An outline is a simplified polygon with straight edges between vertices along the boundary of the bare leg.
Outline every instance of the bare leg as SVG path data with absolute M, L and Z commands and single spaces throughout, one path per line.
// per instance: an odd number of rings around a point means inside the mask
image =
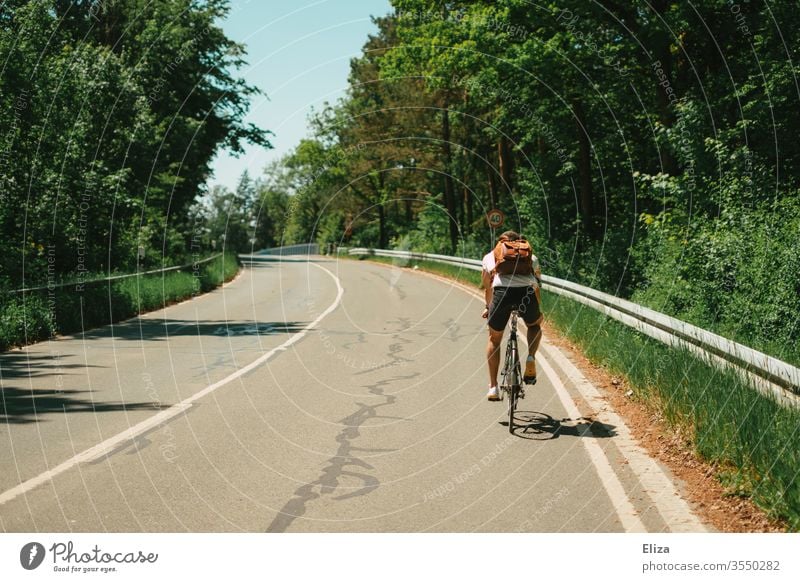
M 530 356 L 535 356 L 539 346 L 542 337 L 541 324 L 543 318 L 541 316 L 536 323 L 527 326 L 527 334 L 528 352 Z
M 496 331 L 490 328 L 489 329 L 489 339 L 487 347 L 487 359 L 489 371 L 490 382 L 490 386 L 497 386 L 497 382 L 500 360 L 500 348 L 502 341 L 503 331 Z

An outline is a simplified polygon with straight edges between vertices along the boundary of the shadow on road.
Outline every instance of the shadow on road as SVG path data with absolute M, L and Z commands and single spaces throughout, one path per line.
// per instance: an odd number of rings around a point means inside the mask
M 136 319 L 109 327 L 100 328 L 84 332 L 83 337 L 87 339 L 110 338 L 126 340 L 160 341 L 179 336 L 212 336 L 225 337 L 248 336 L 264 336 L 288 333 L 296 333 L 307 327 L 308 323 L 295 321 L 285 322 L 270 322 L 222 320 Z
M 111 402 L 100 402 L 92 399 L 74 398 L 75 395 L 88 393 L 90 391 L 78 390 L 67 390 L 47 389 L 27 390 L 10 387 L 2 387 L 0 391 L 0 424 L 28 424 L 41 421 L 40 415 L 82 412 L 96 413 L 118 411 L 151 410 L 155 411 L 170 407 L 170 405 L 156 402 L 137 402 L 133 403 Z
M 78 398 L 74 396 L 90 392 L 82 390 L 62 390 L 58 388 L 59 377 L 70 375 L 86 375 L 85 369 L 104 367 L 82 363 L 69 363 L 64 360 L 70 356 L 46 356 L 31 354 L 24 352 L 14 352 L 0 355 L 0 424 L 27 424 L 41 421 L 40 415 L 70 412 L 99 412 L 148 409 L 156 410 L 162 408 L 159 403 L 138 402 L 134 403 L 104 402 L 91 399 Z M 8 386 L 9 380 L 18 379 L 26 380 L 31 378 L 48 378 L 52 380 L 52 388 L 39 389 L 21 388 Z
M 0 354 L 0 381 L 5 381 L 16 378 L 30 378 L 45 377 L 51 375 L 72 375 L 68 370 L 81 370 L 89 368 L 105 368 L 101 366 L 79 363 L 64 363 L 64 356 L 37 355 L 22 351 L 8 353 Z
M 56 352 L 54 356 L 32 354 L 27 352 L 16 352 L 0 354 L 0 424 L 25 424 L 40 421 L 42 415 L 61 413 L 86 412 L 96 413 L 117 411 L 158 410 L 169 406 L 151 402 L 105 402 L 78 396 L 91 391 L 74 389 L 62 390 L 64 376 L 80 376 L 88 381 L 89 369 L 104 367 L 80 362 L 69 362 L 70 355 Z M 307 322 L 273 322 L 214 320 L 199 321 L 167 319 L 135 319 L 112 326 L 106 326 L 83 333 L 83 341 L 104 339 L 158 342 L 177 336 L 215 336 L 225 338 L 244 336 L 264 336 L 295 333 L 307 328 Z M 36 385 L 43 388 L 31 389 L 30 379 L 37 379 Z M 83 382 L 70 382 L 72 386 L 82 386 Z M 10 382 L 18 386 L 9 386 Z
M 592 438 L 611 438 L 617 436 L 616 426 L 599 422 L 587 417 L 556 419 L 542 412 L 517 410 L 515 417 L 514 435 L 521 438 L 531 440 L 550 440 L 565 436 Z M 508 427 L 508 421 L 500 423 Z

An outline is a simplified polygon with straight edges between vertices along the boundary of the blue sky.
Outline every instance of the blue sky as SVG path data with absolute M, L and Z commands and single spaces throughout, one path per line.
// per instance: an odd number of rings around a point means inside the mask
M 266 163 L 288 153 L 307 133 L 307 118 L 313 107 L 319 110 L 325 101 L 333 102 L 342 97 L 347 86 L 350 59 L 358 55 L 368 35 L 376 30 L 370 19 L 370 15 L 383 15 L 391 11 L 389 0 L 301 0 L 297 2 L 273 0 L 232 0 L 230 16 L 221 24 L 230 39 L 246 44 L 248 65 L 238 72 L 250 84 L 258 87 L 267 95 L 255 97 L 247 120 L 274 132 L 272 150 L 250 147 L 238 159 L 222 151 L 213 162 L 214 175 L 208 184 L 221 184 L 233 188 L 243 170 L 247 169 L 252 177 L 260 176 Z

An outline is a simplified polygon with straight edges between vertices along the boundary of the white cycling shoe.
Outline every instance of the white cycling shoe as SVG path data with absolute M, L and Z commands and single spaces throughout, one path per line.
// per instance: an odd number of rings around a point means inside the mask
M 490 401 L 497 401 L 501 400 L 500 392 L 497 386 L 493 386 L 489 388 L 487 395 L 487 399 Z

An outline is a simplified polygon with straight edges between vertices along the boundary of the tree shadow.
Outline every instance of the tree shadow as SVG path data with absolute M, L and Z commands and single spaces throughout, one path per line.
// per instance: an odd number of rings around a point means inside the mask
M 269 322 L 225 320 L 210 320 L 204 321 L 176 319 L 146 319 L 138 318 L 123 323 L 87 331 L 83 333 L 82 337 L 87 339 L 110 338 L 126 340 L 157 341 L 164 341 L 172 337 L 183 336 L 215 336 L 219 337 L 264 336 L 296 333 L 308 327 L 308 322 Z
M 61 354 L 46 355 L 32 354 L 23 350 L 0 354 L 0 381 L 18 378 L 33 378 L 54 375 L 72 375 L 69 370 L 93 368 L 104 368 L 100 366 L 81 363 L 67 363 L 62 360 L 69 356 Z
M 74 389 L 62 390 L 60 377 L 71 375 L 87 377 L 90 368 L 104 368 L 101 366 L 68 361 L 76 356 L 55 351 L 45 354 L 26 351 L 16 351 L 0 355 L 0 424 L 23 424 L 41 421 L 42 415 L 79 412 L 103 412 L 145 410 L 157 411 L 170 406 L 156 402 L 104 402 L 80 396 L 91 391 Z M 297 333 L 307 327 L 307 322 L 268 322 L 223 320 L 200 321 L 169 319 L 146 319 L 139 318 L 87 331 L 83 334 L 83 340 L 106 339 L 158 342 L 177 336 L 215 336 L 219 337 L 260 336 Z M 33 379 L 38 379 L 34 385 L 42 388 L 27 388 Z M 18 386 L 9 386 L 10 381 Z
M 520 438 L 531 440 L 552 440 L 564 436 L 568 436 L 588 438 L 611 438 L 617 436 L 616 426 L 600 422 L 588 417 L 580 417 L 576 419 L 565 418 L 556 419 L 545 413 L 534 411 L 525 411 L 517 410 L 514 417 L 514 425 L 513 434 Z M 500 423 L 505 426 L 509 426 L 507 420 Z
M 133 403 L 115 402 L 100 402 L 73 396 L 90 392 L 83 390 L 66 390 L 44 389 L 26 390 L 10 387 L 2 387 L 0 391 L 0 424 L 28 424 L 41 421 L 41 415 L 83 412 L 95 413 L 121 411 L 151 410 L 156 411 L 167 408 L 171 405 L 157 402 L 137 402 Z

